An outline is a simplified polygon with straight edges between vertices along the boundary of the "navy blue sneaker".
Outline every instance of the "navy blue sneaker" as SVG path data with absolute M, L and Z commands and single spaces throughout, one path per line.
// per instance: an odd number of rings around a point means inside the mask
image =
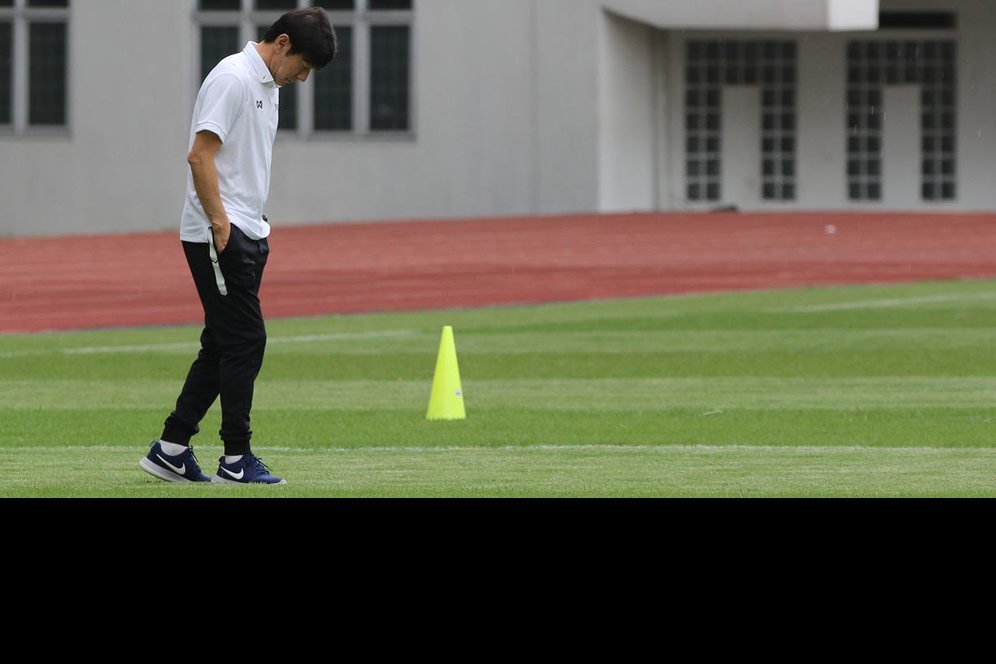
M 216 483 L 247 484 L 286 484 L 286 481 L 271 474 L 269 468 L 257 457 L 251 453 L 246 453 L 238 462 L 227 464 L 224 456 L 220 457 L 218 472 L 211 480 Z
M 200 468 L 192 448 L 188 447 L 185 452 L 177 456 L 169 456 L 164 453 L 159 441 L 152 441 L 148 455 L 139 462 L 141 468 L 152 475 L 165 481 L 174 482 L 210 482 L 211 478 L 205 475 Z

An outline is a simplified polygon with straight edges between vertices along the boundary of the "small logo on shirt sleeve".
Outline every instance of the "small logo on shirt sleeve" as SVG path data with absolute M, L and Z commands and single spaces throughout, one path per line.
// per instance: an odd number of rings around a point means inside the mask
M 256 108 L 259 109 L 263 109 L 263 101 L 261 100 L 257 100 L 256 104 Z

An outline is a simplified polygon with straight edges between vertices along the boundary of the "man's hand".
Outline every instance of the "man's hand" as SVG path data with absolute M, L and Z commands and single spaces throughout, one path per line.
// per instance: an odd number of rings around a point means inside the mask
M 227 247 L 230 237 L 231 227 L 229 223 L 227 223 L 223 226 L 219 225 L 212 225 L 212 231 L 214 238 L 215 251 L 219 254 L 223 253 Z

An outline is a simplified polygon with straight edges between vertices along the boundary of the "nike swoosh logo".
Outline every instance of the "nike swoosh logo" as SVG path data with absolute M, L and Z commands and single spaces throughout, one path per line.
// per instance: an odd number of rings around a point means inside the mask
M 179 467 L 175 466 L 169 462 L 160 455 L 156 454 L 158 458 L 171 469 L 175 472 L 181 475 L 184 475 L 186 470 L 184 463 Z
M 234 473 L 223 467 L 220 469 L 229 475 L 233 478 L 237 480 L 243 479 L 244 475 L 244 469 L 240 470 L 238 474 Z

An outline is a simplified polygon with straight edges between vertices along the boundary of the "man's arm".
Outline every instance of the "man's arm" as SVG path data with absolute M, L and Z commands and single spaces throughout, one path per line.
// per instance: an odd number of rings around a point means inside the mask
M 197 133 L 187 159 L 191 171 L 196 192 L 202 206 L 210 221 L 214 238 L 216 251 L 220 253 L 224 251 L 228 244 L 230 233 L 230 223 L 221 199 L 215 160 L 215 156 L 222 145 L 221 139 L 215 134 L 209 131 L 202 131 Z

